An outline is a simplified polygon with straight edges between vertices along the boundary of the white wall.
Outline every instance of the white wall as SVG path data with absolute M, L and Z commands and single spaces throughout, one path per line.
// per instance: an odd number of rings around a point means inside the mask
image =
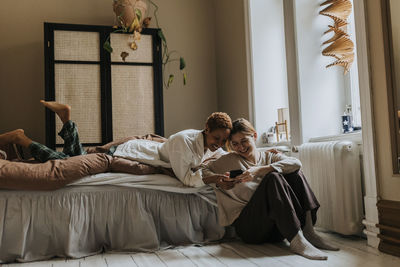
M 285 42 L 284 20 L 283 13 L 283 0 L 250 0 L 250 7 L 251 33 L 253 72 L 255 123 L 256 130 L 260 133 L 267 131 L 278 119 L 277 108 L 288 108 L 288 97 L 287 80 Z
M 165 136 L 168 136 L 178 131 L 189 128 L 202 129 L 208 116 L 214 111 L 218 111 L 217 102 L 216 58 L 215 37 L 215 16 L 214 12 L 215 8 L 214 0 L 190 0 L 190 4 L 188 0 L 153 0 L 159 7 L 159 17 L 160 25 L 165 33 L 170 51 L 177 50 L 184 57 L 186 62 L 187 82 L 185 87 L 182 82 L 183 78 L 179 70 L 179 62 L 170 65 L 175 73 L 175 80 L 171 87 L 164 90 L 164 104 Z M 169 75 L 168 68 L 164 75 Z M 153 16 L 151 12 L 149 16 Z M 155 27 L 154 23 L 151 27 Z
M 325 66 L 333 62 L 334 58 L 322 56 L 322 42 L 331 36 L 323 36 L 324 31 L 328 30 L 328 25 L 332 25 L 332 20 L 327 17 L 317 14 L 321 9 L 319 5 L 321 1 L 309 0 L 295 0 L 296 28 L 296 36 L 298 60 L 298 66 L 302 125 L 303 137 L 304 142 L 313 137 L 341 134 L 341 116 L 343 114 L 345 103 L 345 95 L 344 91 L 345 85 L 343 71 L 342 67 L 333 67 L 326 69 Z

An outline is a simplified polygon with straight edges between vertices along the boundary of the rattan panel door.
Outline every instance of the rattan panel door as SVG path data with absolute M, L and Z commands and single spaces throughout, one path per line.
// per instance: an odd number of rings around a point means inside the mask
M 81 142 L 86 146 L 100 145 L 111 141 L 130 136 L 151 133 L 163 135 L 163 114 L 162 91 L 161 50 L 160 41 L 156 29 L 145 29 L 142 33 L 142 37 L 138 44 L 138 49 L 134 51 L 129 48 L 131 34 L 112 33 L 112 27 L 98 26 L 45 23 L 45 46 L 46 100 L 53 100 L 71 105 L 72 109 L 72 120 L 78 125 Z M 63 141 L 57 134 L 62 126 L 61 122 L 47 109 L 46 114 L 46 144 L 50 147 L 62 147 Z M 109 38 L 114 53 L 109 53 L 102 48 L 103 44 Z M 121 52 L 130 53 L 124 60 L 120 57 Z
M 113 102 L 112 106 L 113 114 L 113 137 L 116 139 L 120 139 L 130 135 L 143 135 L 147 133 L 154 133 L 155 131 L 154 123 L 148 123 L 154 121 L 154 102 L 153 85 L 151 77 L 153 77 L 153 70 L 151 66 L 126 66 L 116 65 L 111 68 L 112 77 L 112 96 Z

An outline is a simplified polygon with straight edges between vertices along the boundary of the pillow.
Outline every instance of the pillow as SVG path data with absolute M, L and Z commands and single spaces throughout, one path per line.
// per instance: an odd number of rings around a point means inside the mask
M 112 157 L 103 153 L 93 153 L 95 154 L 90 154 L 72 157 L 60 160 L 51 160 L 44 163 L 37 163 L 15 162 L 0 159 L 0 188 L 3 189 L 30 190 L 54 190 L 62 187 L 76 180 L 86 176 L 109 171 L 112 161 Z

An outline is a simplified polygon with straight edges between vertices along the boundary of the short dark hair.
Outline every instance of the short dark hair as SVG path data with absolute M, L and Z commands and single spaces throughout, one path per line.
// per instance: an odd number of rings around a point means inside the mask
M 206 125 L 210 131 L 213 131 L 217 129 L 227 129 L 231 130 L 232 128 L 232 121 L 230 117 L 227 113 L 221 112 L 214 112 L 207 118 Z

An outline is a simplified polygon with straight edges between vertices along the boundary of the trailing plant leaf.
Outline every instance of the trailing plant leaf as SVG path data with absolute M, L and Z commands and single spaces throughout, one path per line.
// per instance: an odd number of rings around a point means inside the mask
M 124 12 L 122 12 L 118 17 L 117 15 L 117 19 L 119 23 L 120 24 L 122 29 L 123 29 L 123 31 L 127 32 L 128 30 L 127 24 L 126 26 L 123 20 L 123 16 L 122 18 Z
M 135 15 L 135 17 L 132 23 L 129 28 L 129 32 L 132 32 L 140 27 L 140 24 L 138 19 Z
M 180 70 L 183 70 L 186 66 L 186 65 L 185 61 L 183 57 L 180 57 Z
M 186 73 L 183 73 L 183 83 L 185 86 L 187 81 L 187 77 Z
M 161 39 L 164 43 L 166 43 L 166 39 L 161 29 L 158 31 L 158 34 Z
M 135 9 L 135 13 L 139 21 L 140 21 L 142 17 L 142 13 L 141 10 L 137 9 Z
M 158 15 L 157 15 L 159 7 L 151 0 L 148 1 L 155 7 L 155 9 L 153 13 L 156 21 L 156 24 L 157 28 L 160 28 L 158 21 Z
M 172 74 L 170 74 L 168 80 L 167 87 L 169 87 L 173 81 L 174 79 L 174 75 Z
M 104 42 L 103 47 L 104 49 L 110 53 L 114 52 L 113 51 L 113 48 L 112 48 L 110 43 L 108 39 L 107 41 Z

